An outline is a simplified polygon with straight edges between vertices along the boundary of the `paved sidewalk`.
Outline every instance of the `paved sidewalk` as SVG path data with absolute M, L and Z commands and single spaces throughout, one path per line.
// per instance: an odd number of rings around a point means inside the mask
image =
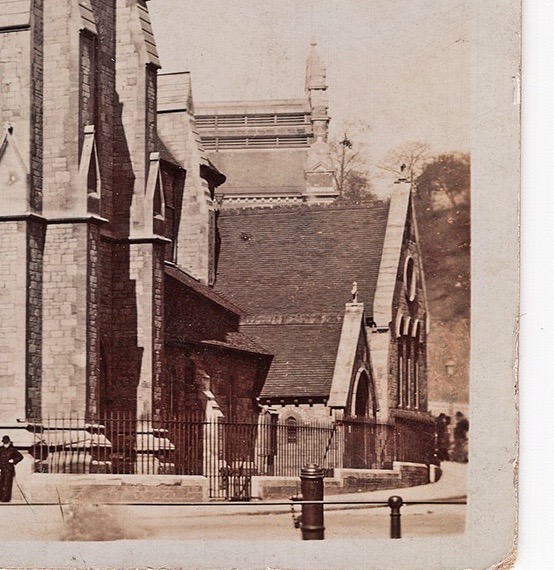
M 269 505 L 260 501 L 249 503 L 213 503 L 207 506 L 151 505 L 146 506 L 130 505 L 112 506 L 87 504 L 38 506 L 16 503 L 0 504 L 0 540 L 104 540 L 159 538 L 180 540 L 237 538 L 244 539 L 298 539 L 299 531 L 293 528 L 289 505 Z M 468 465 L 445 463 L 443 476 L 438 483 L 410 488 L 325 496 L 328 500 L 385 501 L 393 494 L 401 495 L 405 501 L 427 501 L 465 498 Z M 327 505 L 325 509 L 330 537 L 349 537 L 386 536 L 390 510 L 386 507 L 374 507 L 366 505 Z M 440 506 L 418 506 L 404 506 L 402 510 L 408 536 L 462 533 L 465 519 L 465 507 L 456 505 Z M 301 511 L 298 505 L 294 511 Z

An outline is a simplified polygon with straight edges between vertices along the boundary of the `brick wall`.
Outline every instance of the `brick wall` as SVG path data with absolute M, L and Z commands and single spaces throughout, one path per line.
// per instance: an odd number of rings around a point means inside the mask
M 152 333 L 153 339 L 152 343 L 153 361 L 152 371 L 153 395 L 153 411 L 154 416 L 159 417 L 162 412 L 163 406 L 162 400 L 163 398 L 162 387 L 164 348 L 164 265 L 165 249 L 163 244 L 158 243 L 153 246 L 153 296 Z
M 96 78 L 96 97 L 97 101 L 96 120 L 96 139 L 102 186 L 101 216 L 113 222 L 113 196 L 114 154 L 115 100 L 115 85 L 116 81 L 115 72 L 115 53 L 116 47 L 115 28 L 116 0 L 90 0 L 98 27 L 98 35 L 96 57 L 97 61 Z M 110 224 L 109 229 L 113 231 Z
M 31 128 L 30 119 L 31 55 L 31 34 L 29 30 L 23 30 L 14 32 L 0 33 L 0 117 L 2 121 L 2 127 L 5 122 L 10 122 L 14 127 L 14 131 L 18 136 L 18 142 L 21 153 L 25 160 L 29 155 L 29 133 Z
M 172 375 L 176 374 L 181 381 L 186 375 L 186 362 L 189 358 L 194 371 L 197 394 L 202 390 L 208 389 L 212 391 L 226 418 L 243 419 L 256 418 L 259 409 L 255 401 L 260 392 L 267 373 L 268 363 L 266 357 L 246 352 L 200 345 L 203 340 L 226 341 L 228 332 L 238 331 L 239 317 L 227 311 L 168 276 L 166 280 L 165 302 L 166 332 L 170 345 L 166 347 L 165 380 L 165 392 L 168 393 Z M 200 409 L 200 398 L 190 396 L 194 401 L 190 407 L 190 402 L 181 402 L 184 409 Z M 233 410 L 229 408 L 230 399 L 234 401 Z M 204 372 L 210 377 L 209 382 L 204 376 Z
M 26 277 L 24 269 L 25 265 L 27 243 L 26 234 L 26 223 L 22 221 L 14 222 L 0 222 L 0 258 L 1 262 L 0 281 L 0 381 L 2 388 L 0 392 L 0 421 L 8 423 L 25 417 L 25 385 L 26 335 L 25 331 L 26 311 Z
M 131 243 L 130 248 L 130 279 L 136 281 L 136 315 L 137 347 L 142 353 L 137 398 L 137 414 L 147 416 L 160 410 L 160 386 L 162 370 L 164 324 L 163 319 L 163 269 L 164 247 L 163 243 Z
M 61 216 L 82 213 L 87 197 L 76 194 L 79 157 L 78 153 L 79 105 L 78 81 L 79 77 L 79 36 L 80 18 L 79 11 L 72 1 L 66 0 L 55 2 L 45 2 L 44 7 L 44 49 L 43 122 L 43 205 L 45 213 Z
M 33 4 L 32 21 L 33 25 L 32 50 L 31 98 L 31 122 L 30 126 L 31 154 L 30 182 L 31 186 L 30 206 L 33 211 L 42 212 L 42 174 L 43 144 L 43 78 L 44 64 L 43 57 L 44 53 L 43 40 L 43 0 L 34 0 Z
M 87 265 L 87 313 L 86 317 L 87 335 L 87 368 L 86 372 L 87 382 L 86 408 L 88 414 L 93 415 L 99 412 L 100 364 L 100 319 L 101 281 L 102 275 L 100 261 L 100 229 L 98 225 L 92 223 L 89 227 L 87 250 L 88 254 Z
M 43 295 L 43 336 L 42 358 L 43 366 L 42 391 L 42 406 L 43 414 L 55 414 L 59 411 L 86 414 L 87 373 L 87 253 L 88 237 L 87 224 L 61 224 L 49 225 L 46 232 L 44 254 Z
M 28 418 L 39 418 L 41 411 L 42 376 L 42 336 L 43 316 L 42 299 L 43 277 L 43 258 L 46 227 L 44 223 L 30 220 L 28 224 L 27 249 L 27 269 L 28 273 L 27 300 L 27 338 L 26 342 L 27 358 L 27 398 L 26 413 Z
M 212 349 L 194 350 L 192 357 L 198 367 L 203 368 L 210 377 L 210 387 L 225 417 L 233 421 L 256 421 L 259 408 L 256 403 L 255 399 L 259 394 L 261 387 L 258 360 L 256 356 L 245 353 Z
M 285 421 L 290 415 L 301 422 L 311 423 L 309 422 L 330 422 L 332 419 L 331 410 L 326 406 L 322 404 L 314 404 L 313 406 L 305 405 L 300 405 L 296 406 L 292 405 L 280 406 L 273 406 L 277 409 L 279 417 L 279 421 Z
M 172 278 L 166 276 L 166 307 L 165 311 L 166 319 L 166 331 L 169 336 L 183 338 L 193 342 L 207 339 L 224 341 L 226 332 L 238 330 L 238 316 L 225 310 L 214 303 L 188 289 Z
M 189 274 L 207 284 L 212 282 L 214 277 L 215 249 L 215 213 L 210 194 L 208 182 L 200 177 L 200 165 L 203 160 L 198 143 L 194 120 L 186 111 L 176 113 L 162 114 L 158 115 L 158 126 L 163 143 L 187 171 L 181 211 L 181 222 L 177 238 L 177 251 L 176 262 Z
M 176 381 L 180 387 L 179 400 L 174 406 L 173 413 L 177 415 L 186 415 L 192 413 L 203 413 L 204 407 L 201 391 L 208 389 L 212 392 L 226 420 L 234 421 L 255 422 L 258 416 L 259 408 L 256 402 L 265 374 L 264 364 L 257 355 L 192 345 L 186 346 L 166 346 L 164 382 L 164 400 L 165 412 L 169 411 L 169 399 L 171 395 L 171 382 Z
M 426 317 L 426 310 L 424 299 L 423 281 L 421 271 L 422 264 L 417 246 L 414 228 L 411 222 L 411 213 L 409 211 L 397 275 L 393 304 L 395 317 L 399 311 L 404 316 L 410 318 L 412 322 L 418 318 L 421 322 L 420 332 L 421 341 L 418 347 L 419 391 L 419 411 L 427 411 L 427 339 L 425 323 Z M 393 321 L 389 344 L 389 380 L 388 394 L 390 406 L 394 407 L 398 401 L 398 344 L 395 332 L 395 323 Z M 407 298 L 404 280 L 404 267 L 408 256 L 412 257 L 414 261 L 417 275 L 417 283 L 415 299 L 411 302 Z
M 27 174 L 29 170 L 29 161 L 30 147 L 29 134 L 31 130 L 31 103 L 30 99 L 32 38 L 29 30 L 0 32 L 0 129 L 0 139 L 4 140 L 4 124 L 9 123 L 13 128 L 14 139 L 10 140 L 10 145 L 16 147 L 24 165 L 20 164 L 20 159 L 14 151 L 10 152 L 9 146 L 0 163 L 0 183 L 2 187 L 2 198 L 0 202 L 0 215 L 22 214 L 28 211 L 27 192 Z
M 133 179 L 131 194 L 133 198 L 131 216 L 131 231 L 140 234 L 144 231 L 145 225 L 144 212 L 148 210 L 142 206 L 148 172 L 149 154 L 154 150 L 156 121 L 156 87 L 155 68 L 148 64 L 145 41 L 141 26 L 141 22 L 136 2 L 117 2 L 116 32 L 118 40 L 116 46 L 116 88 L 119 99 L 122 130 L 118 133 L 127 141 L 118 140 L 119 151 L 118 162 L 131 162 L 132 172 L 128 170 L 128 164 L 123 165 L 127 175 Z M 124 213 L 125 208 L 118 210 Z M 124 188 L 127 193 L 130 188 Z M 126 203 L 128 198 L 122 198 Z M 131 185 L 127 179 L 127 186 Z
M 115 410 L 131 412 L 136 411 L 136 391 L 139 381 L 143 349 L 138 345 L 137 330 L 137 295 L 136 290 L 137 284 L 130 274 L 130 245 L 123 243 L 113 243 L 106 240 L 104 250 L 111 250 L 112 278 L 111 285 L 112 301 L 113 305 L 111 315 L 107 311 L 105 319 L 110 319 L 110 328 L 103 327 L 105 344 L 103 356 L 106 362 L 104 369 L 109 375 L 105 383 L 104 404 L 106 411 Z

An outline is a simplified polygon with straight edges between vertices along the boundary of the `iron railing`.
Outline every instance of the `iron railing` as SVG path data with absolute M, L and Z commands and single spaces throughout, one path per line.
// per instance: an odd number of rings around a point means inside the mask
M 391 469 L 394 461 L 414 462 L 428 464 L 434 462 L 435 448 L 434 426 L 397 418 L 394 425 L 352 420 L 302 423 L 279 422 L 274 415 L 255 421 L 231 422 L 223 419 L 207 420 L 196 417 L 173 419 L 137 419 L 125 414 L 114 414 L 90 422 L 78 417 L 44 418 L 29 425 L 34 434 L 34 443 L 31 452 L 35 460 L 35 472 L 42 473 L 195 475 L 209 477 L 210 496 L 232 499 L 249 498 L 252 476 L 296 477 L 303 466 L 312 463 L 320 465 L 327 477 L 332 476 L 335 469 Z

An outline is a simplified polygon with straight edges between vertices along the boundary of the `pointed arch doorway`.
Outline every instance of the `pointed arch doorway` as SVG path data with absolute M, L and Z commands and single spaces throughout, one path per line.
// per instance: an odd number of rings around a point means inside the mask
M 364 368 L 358 372 L 351 400 L 350 415 L 345 419 L 346 439 L 344 463 L 346 468 L 359 469 L 367 469 L 376 468 L 378 464 L 378 444 L 376 416 L 376 400 L 374 386 L 368 371 Z

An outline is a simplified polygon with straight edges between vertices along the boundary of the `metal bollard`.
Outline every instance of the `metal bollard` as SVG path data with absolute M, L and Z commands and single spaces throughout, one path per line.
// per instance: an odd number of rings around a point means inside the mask
M 324 540 L 324 504 L 302 504 L 301 532 L 303 540 Z M 324 471 L 315 464 L 310 464 L 301 469 L 301 488 L 302 500 L 307 501 L 323 501 L 324 495 Z
M 401 539 L 401 514 L 400 510 L 403 504 L 403 499 L 399 496 L 391 496 L 388 500 L 388 504 L 391 510 L 390 539 Z

